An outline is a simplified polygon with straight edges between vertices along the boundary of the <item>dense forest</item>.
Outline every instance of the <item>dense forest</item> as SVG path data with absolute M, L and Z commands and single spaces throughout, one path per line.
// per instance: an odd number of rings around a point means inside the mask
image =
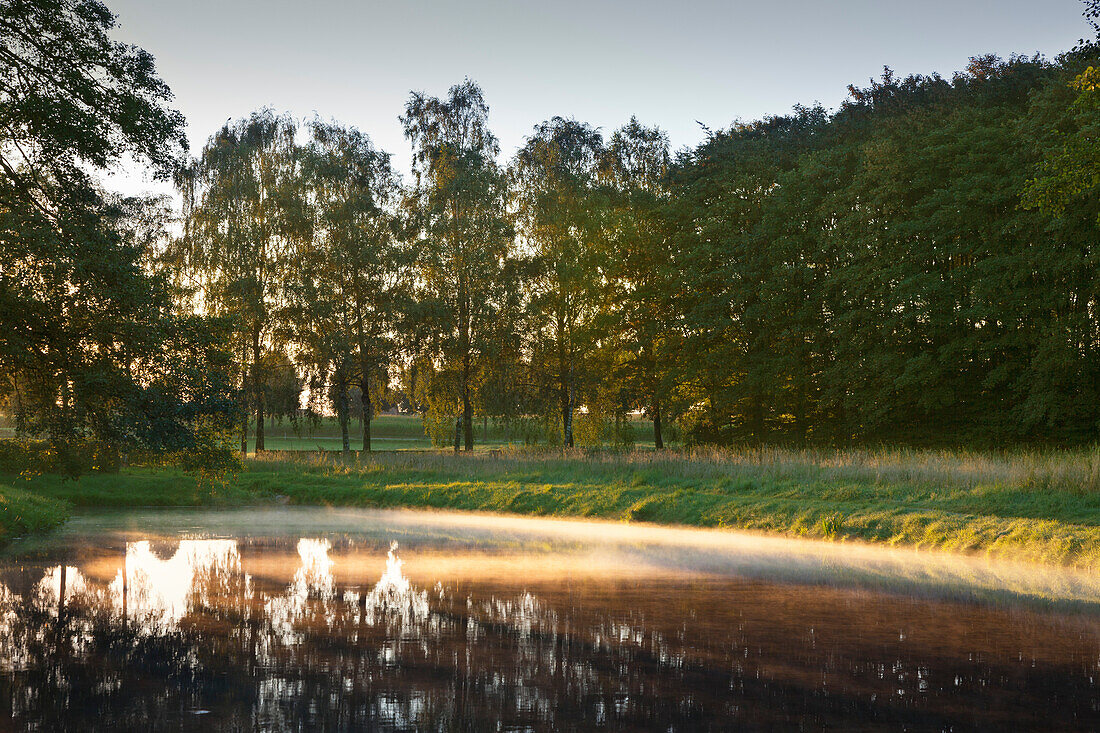
M 834 110 L 811 107 L 710 132 L 699 146 L 674 153 L 664 132 L 633 119 L 609 133 L 567 116 L 540 122 L 510 159 L 502 156 L 481 88 L 467 79 L 439 98 L 415 91 L 398 114 L 413 153 L 407 182 L 365 132 L 321 117 L 303 122 L 266 108 L 222 127 L 191 157 L 179 117 L 148 53 L 109 40 L 115 18 L 96 0 L 7 2 L 0 13 L 0 117 L 4 119 L 0 179 L 0 390 L 25 435 L 48 436 L 60 453 L 85 444 L 198 452 L 243 448 L 250 431 L 260 451 L 269 419 L 326 413 L 339 416 L 345 450 L 360 447 L 348 432 L 352 414 L 363 416 L 362 448 L 370 450 L 370 417 L 385 406 L 420 412 L 435 443 L 473 448 L 476 420 L 510 423 L 530 442 L 565 446 L 631 443 L 629 413 L 642 410 L 654 421 L 656 444 L 764 442 L 978 444 L 1095 441 L 1100 418 L 1100 46 L 1088 41 L 1056 58 L 979 56 L 955 76 L 897 76 L 888 69 Z M 164 199 L 120 199 L 101 190 L 90 172 L 128 157 L 147 161 L 179 189 L 182 213 Z

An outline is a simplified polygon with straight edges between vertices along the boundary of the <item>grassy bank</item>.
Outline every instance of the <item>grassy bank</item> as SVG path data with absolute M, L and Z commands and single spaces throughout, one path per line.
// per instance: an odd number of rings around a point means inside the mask
M 10 480 L 0 477 L 0 546 L 6 544 L 16 537 L 49 530 L 63 523 L 70 516 L 70 504 L 56 495 L 43 495 L 37 490 L 13 487 Z
M 21 488 L 45 499 L 82 506 L 189 505 L 211 503 L 240 504 L 285 498 L 289 503 L 352 506 L 401 506 L 599 518 L 756 530 L 837 540 L 854 539 L 1100 568 L 1100 450 L 994 454 L 929 451 L 801 451 L 762 449 L 674 454 L 646 452 L 584 455 L 518 453 L 459 455 L 405 452 L 344 459 L 337 454 L 292 457 L 275 454 L 247 461 L 245 470 L 213 493 L 175 470 L 132 468 L 119 475 L 96 475 L 69 482 L 48 475 L 20 481 Z

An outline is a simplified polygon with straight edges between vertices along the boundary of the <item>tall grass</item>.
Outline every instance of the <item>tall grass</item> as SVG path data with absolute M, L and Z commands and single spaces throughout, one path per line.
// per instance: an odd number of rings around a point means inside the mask
M 651 472 L 666 479 L 701 480 L 760 478 L 815 482 L 847 482 L 969 489 L 992 486 L 1037 491 L 1062 491 L 1080 495 L 1100 495 L 1100 446 L 1086 448 L 983 451 L 891 448 L 869 449 L 833 449 L 757 446 L 740 448 L 699 448 L 675 451 L 634 450 L 626 452 L 515 448 L 455 455 L 449 451 L 365 454 L 266 452 L 253 460 L 271 468 L 284 463 L 289 471 L 302 464 L 333 469 L 399 469 L 427 471 L 473 471 L 482 476 L 524 470 L 582 469 L 603 474 L 626 470 Z

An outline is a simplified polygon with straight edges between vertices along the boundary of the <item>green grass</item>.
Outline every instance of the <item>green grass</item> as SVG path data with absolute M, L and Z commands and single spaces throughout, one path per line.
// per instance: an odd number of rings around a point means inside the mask
M 5 545 L 13 539 L 27 534 L 43 532 L 62 524 L 70 515 L 70 506 L 66 501 L 56 496 L 43 495 L 36 491 L 13 487 L 10 482 L 0 479 L 0 545 Z
M 395 453 L 346 458 L 332 453 L 309 456 L 268 455 L 247 461 L 245 469 L 213 493 L 174 469 L 131 468 L 118 475 L 90 475 L 74 482 L 47 475 L 18 480 L 25 491 L 52 501 L 84 506 L 240 504 L 270 501 L 279 496 L 294 504 L 387 507 L 424 507 L 747 529 L 790 535 L 930 548 L 1100 569 L 1100 450 L 994 454 L 934 451 L 804 451 L 756 449 L 678 454 L 653 452 L 573 454 L 510 451 L 453 456 L 446 453 Z

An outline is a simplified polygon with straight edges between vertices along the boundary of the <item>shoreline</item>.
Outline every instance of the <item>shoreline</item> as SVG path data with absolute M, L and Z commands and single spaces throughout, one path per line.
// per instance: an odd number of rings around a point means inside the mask
M 74 507 L 114 509 L 296 505 L 311 506 L 430 509 L 567 519 L 594 519 L 686 529 L 743 530 L 774 537 L 797 537 L 941 551 L 1088 570 L 1100 569 L 1100 493 L 1048 483 L 1042 488 L 1012 482 L 993 472 L 989 480 L 968 470 L 913 478 L 913 471 L 895 476 L 877 466 L 873 472 L 808 464 L 736 464 L 674 455 L 574 456 L 517 453 L 504 456 L 425 454 L 384 455 L 343 459 L 338 455 L 250 458 L 242 469 L 214 489 L 172 467 L 130 467 L 117 474 L 90 474 L 74 481 L 51 475 L 24 477 L 0 474 L 0 543 L 6 544 L 19 535 L 48 531 L 66 520 Z

